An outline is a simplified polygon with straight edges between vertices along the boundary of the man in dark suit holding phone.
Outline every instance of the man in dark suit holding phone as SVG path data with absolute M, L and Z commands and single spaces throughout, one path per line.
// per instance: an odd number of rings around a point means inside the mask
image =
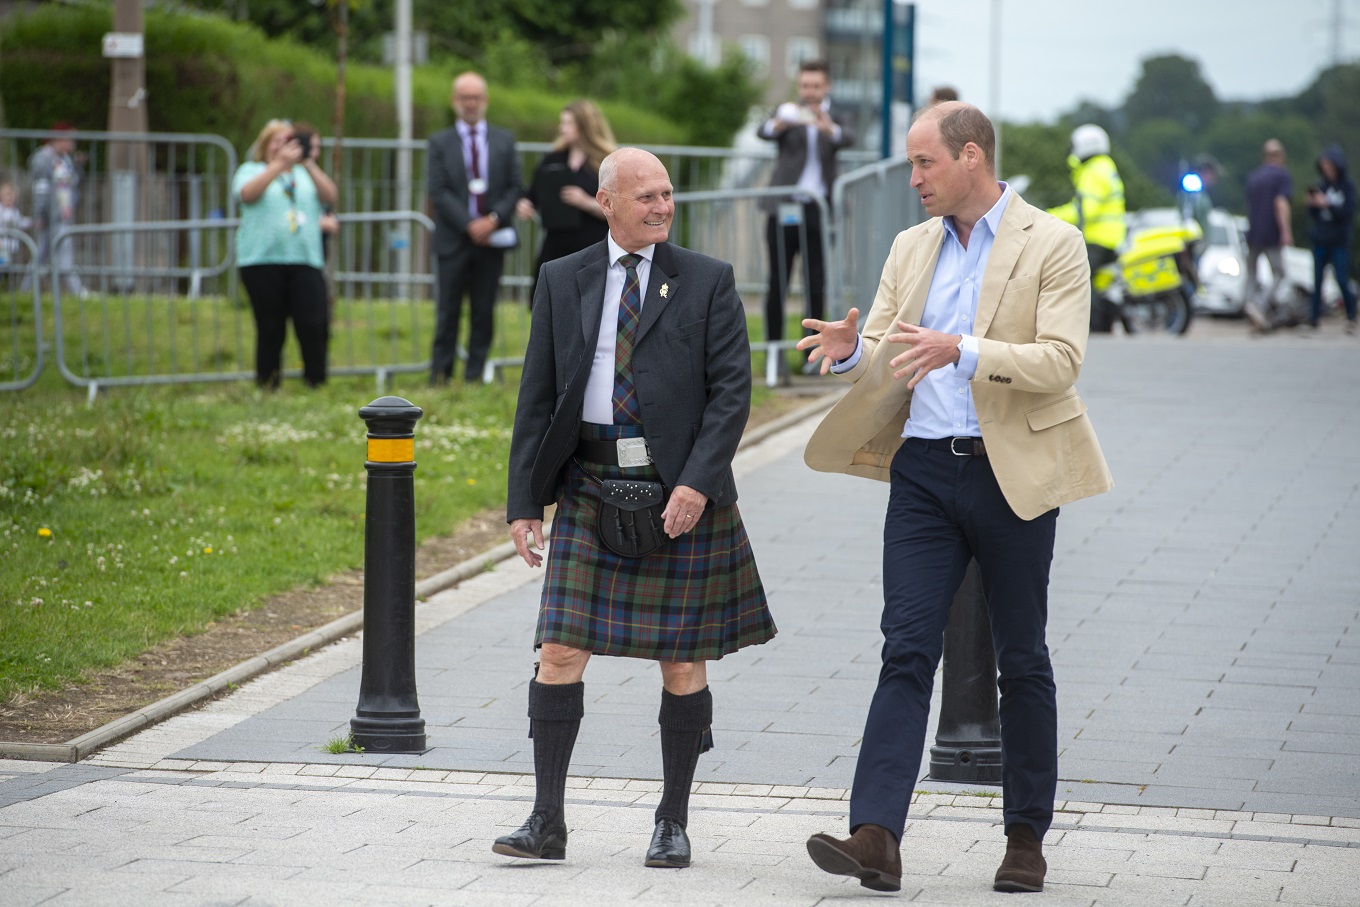
M 515 243 L 511 217 L 521 193 L 521 168 L 512 133 L 485 123 L 488 95 L 486 81 L 476 72 L 464 72 L 453 81 L 451 105 L 459 118 L 454 126 L 430 136 L 427 185 L 436 225 L 433 245 L 437 260 L 438 298 L 437 321 L 431 356 L 431 384 L 443 384 L 452 377 L 457 350 L 462 301 L 465 293 L 470 299 L 470 331 L 465 377 L 470 383 L 479 380 L 493 339 L 494 312 L 505 249 Z
M 645 864 L 675 869 L 690 865 L 688 798 L 699 754 L 711 746 L 712 703 L 705 663 L 773 637 L 775 629 L 736 502 L 732 462 L 750 410 L 751 367 L 745 320 L 731 265 L 666 242 L 674 212 L 671 183 L 662 162 L 646 151 L 624 147 L 604 158 L 597 197 L 610 227 L 605 241 L 542 265 L 511 443 L 507 516 L 517 552 L 532 568 L 542 564 L 544 505 L 557 501 L 535 642 L 540 660 L 528 694 L 537 790 L 533 811 L 522 827 L 496 840 L 494 852 L 527 859 L 564 859 L 567 835 L 564 806 L 567 771 L 584 708 L 583 672 L 592 654 L 645 658 L 659 662 L 663 685 L 659 715 L 664 787 Z M 602 488 L 615 481 L 659 483 L 668 495 L 653 516 L 661 547 L 640 556 L 618 555 L 604 537 Z
M 821 211 L 814 198 L 820 196 L 830 202 L 832 187 L 837 176 L 836 152 L 853 144 L 855 137 L 842 116 L 831 108 L 829 66 L 824 60 L 807 60 L 800 64 L 798 78 L 798 102 L 781 104 L 757 130 L 758 137 L 777 143 L 778 155 L 770 185 L 795 188 L 789 196 L 761 198 L 760 206 L 768 214 L 766 235 L 769 260 L 769 279 L 766 300 L 766 339 L 782 340 L 784 336 L 784 298 L 792 276 L 794 259 L 801 253 L 804 264 L 804 290 L 807 300 L 805 316 L 820 320 L 824 318 L 825 268 L 822 243 L 823 226 Z

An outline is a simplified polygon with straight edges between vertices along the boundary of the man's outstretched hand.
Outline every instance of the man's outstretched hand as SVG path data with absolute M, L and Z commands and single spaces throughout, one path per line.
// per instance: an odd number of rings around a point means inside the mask
M 813 363 L 821 362 L 820 373 L 824 375 L 828 373 L 833 363 L 848 358 L 855 352 L 858 342 L 858 308 L 851 308 L 843 321 L 827 322 L 809 318 L 801 321 L 802 327 L 815 332 L 798 341 L 796 348 L 801 351 L 808 351 L 808 362 Z

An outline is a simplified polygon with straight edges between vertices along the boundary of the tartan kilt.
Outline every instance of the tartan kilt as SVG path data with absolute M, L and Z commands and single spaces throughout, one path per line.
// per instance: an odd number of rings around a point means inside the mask
M 706 508 L 693 530 L 665 543 L 654 553 L 638 558 L 621 557 L 600 545 L 596 535 L 600 488 L 586 476 L 583 466 L 597 479 L 622 478 L 661 481 L 653 466 L 625 468 L 573 461 L 567 464 L 564 486 L 551 527 L 535 645 L 555 643 L 599 654 L 682 662 L 716 660 L 743 647 L 766 642 L 777 633 L 738 507 Z M 583 422 L 582 437 L 615 438 L 641 434 L 637 426 L 599 426 Z

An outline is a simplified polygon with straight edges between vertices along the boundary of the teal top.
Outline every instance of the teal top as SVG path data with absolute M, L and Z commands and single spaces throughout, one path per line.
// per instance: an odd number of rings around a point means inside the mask
M 232 181 L 232 193 L 241 205 L 236 244 L 237 266 L 268 264 L 303 264 L 321 269 L 324 265 L 320 220 L 322 209 L 315 186 L 304 166 L 298 165 L 274 179 L 255 202 L 246 203 L 240 199 L 242 186 L 268 168 L 265 163 L 249 161 L 240 165 Z

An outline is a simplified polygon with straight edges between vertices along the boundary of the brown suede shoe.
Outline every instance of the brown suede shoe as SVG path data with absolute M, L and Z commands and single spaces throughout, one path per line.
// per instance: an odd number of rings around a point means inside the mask
M 1046 862 L 1042 855 L 1041 843 L 1029 825 L 1018 823 L 1007 832 L 1007 849 L 1004 859 L 996 873 L 994 881 L 994 890 L 1005 892 L 1039 892 L 1043 890 L 1046 871 Z
M 818 867 L 829 873 L 859 877 L 862 886 L 876 891 L 895 892 L 901 889 L 901 860 L 898 840 L 885 828 L 871 823 L 858 826 L 849 839 L 843 841 L 821 833 L 809 837 L 807 844 L 809 855 Z

